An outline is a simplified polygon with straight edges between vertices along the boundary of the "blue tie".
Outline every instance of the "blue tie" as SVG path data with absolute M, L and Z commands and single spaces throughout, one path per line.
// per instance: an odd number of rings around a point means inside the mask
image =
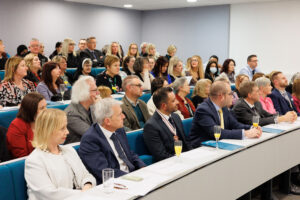
M 119 155 L 120 159 L 124 161 L 128 168 L 130 172 L 134 170 L 135 169 L 134 165 L 130 162 L 125 154 L 125 153 L 122 148 L 119 140 L 116 135 L 116 133 L 113 133 L 111 137 L 110 137 L 114 144 L 115 148 Z

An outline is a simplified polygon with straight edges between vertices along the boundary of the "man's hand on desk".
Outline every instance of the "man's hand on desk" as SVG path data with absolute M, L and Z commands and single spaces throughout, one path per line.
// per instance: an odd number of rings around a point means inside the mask
M 260 126 L 256 127 L 258 128 L 252 128 L 248 130 L 245 130 L 245 137 L 248 138 L 259 138 L 262 134 L 262 130 Z

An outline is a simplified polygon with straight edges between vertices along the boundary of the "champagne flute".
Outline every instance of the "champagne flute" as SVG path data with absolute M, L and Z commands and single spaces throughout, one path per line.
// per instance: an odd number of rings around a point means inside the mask
M 217 125 L 215 125 L 214 128 L 214 135 L 216 142 L 216 149 L 219 149 L 219 145 L 218 144 L 221 134 L 221 127 Z
M 261 118 L 257 115 L 254 115 L 252 119 L 254 129 L 255 128 L 257 128 L 259 124 L 259 118 Z
M 176 156 L 179 158 L 182 151 L 182 141 L 181 140 L 178 140 L 174 141 L 174 147 Z
M 60 92 L 62 96 L 62 101 L 64 101 L 64 94 L 66 89 L 66 85 L 64 84 L 60 84 L 59 87 Z

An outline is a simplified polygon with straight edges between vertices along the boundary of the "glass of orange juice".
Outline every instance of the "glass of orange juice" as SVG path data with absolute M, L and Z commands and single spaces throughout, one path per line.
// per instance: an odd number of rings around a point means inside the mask
M 253 124 L 253 127 L 256 128 L 259 126 L 259 118 L 261 118 L 257 115 L 254 115 L 252 120 Z
M 174 141 L 174 147 L 176 156 L 179 158 L 182 151 L 182 141 L 181 140 L 178 140 Z

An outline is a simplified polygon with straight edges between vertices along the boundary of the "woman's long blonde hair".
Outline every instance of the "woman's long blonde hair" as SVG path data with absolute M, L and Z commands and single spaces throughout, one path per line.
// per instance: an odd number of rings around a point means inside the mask
M 189 71 L 192 76 L 196 73 L 192 70 L 192 68 L 191 63 L 194 57 L 195 58 L 198 60 L 197 72 L 196 72 L 199 78 L 202 79 L 204 78 L 204 74 L 203 65 L 202 58 L 200 56 L 196 55 L 192 56 L 189 60 L 188 58 L 187 65 L 187 71 Z

